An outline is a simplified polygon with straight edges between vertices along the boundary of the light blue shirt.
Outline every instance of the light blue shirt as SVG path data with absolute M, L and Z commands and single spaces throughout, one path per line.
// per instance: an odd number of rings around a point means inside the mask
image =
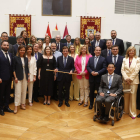
M 56 63 L 57 62 L 57 58 L 60 56 L 62 56 L 62 53 L 58 51 L 55 51 L 54 54 L 53 54 L 56 59 Z

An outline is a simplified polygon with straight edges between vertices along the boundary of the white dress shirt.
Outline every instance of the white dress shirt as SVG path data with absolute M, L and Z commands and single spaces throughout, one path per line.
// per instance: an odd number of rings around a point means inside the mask
M 100 40 L 97 41 L 97 39 L 95 45 L 96 47 L 99 46 L 100 42 Z
M 46 45 L 46 43 L 43 43 L 43 49 L 45 49 Z M 49 43 L 49 46 L 51 46 L 51 43 Z
M 114 64 L 114 56 L 116 55 L 112 55 L 112 61 Z M 117 64 L 118 57 L 118 53 L 116 56 L 116 62 Z
M 108 83 L 110 79 L 110 75 L 108 72 Z M 113 83 L 113 79 L 114 73 L 111 74 L 112 76 L 111 77 Z
M 10 63 L 11 65 L 11 60 L 8 52 L 9 51 L 5 52 L 2 50 L 1 50 L 3 53 L 6 59 L 7 59 L 6 54 L 6 52 Z
M 86 55 L 85 57 L 82 57 L 81 62 L 82 60 L 81 64 L 82 62 L 82 72 L 84 72 L 86 64 Z

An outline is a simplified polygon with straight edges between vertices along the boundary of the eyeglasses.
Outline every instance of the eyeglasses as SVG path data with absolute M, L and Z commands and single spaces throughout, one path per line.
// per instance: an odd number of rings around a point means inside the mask
M 4 37 L 9 37 L 7 36 L 1 36 Z

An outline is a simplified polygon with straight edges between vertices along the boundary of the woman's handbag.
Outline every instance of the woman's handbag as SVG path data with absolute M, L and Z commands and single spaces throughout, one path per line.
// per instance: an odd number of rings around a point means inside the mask
M 131 89 L 130 86 L 132 85 L 127 84 L 124 80 L 123 85 L 123 92 L 126 93 L 131 93 Z

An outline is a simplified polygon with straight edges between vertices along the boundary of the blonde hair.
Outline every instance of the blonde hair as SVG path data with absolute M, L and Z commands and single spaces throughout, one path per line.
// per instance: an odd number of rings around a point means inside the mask
M 129 56 L 129 52 L 132 50 L 134 50 L 134 57 L 137 58 L 136 54 L 136 50 L 134 46 L 130 46 L 127 50 L 126 53 L 125 58 L 128 58 Z
M 34 43 L 32 41 L 32 37 L 36 38 L 35 39 L 35 44 L 37 42 L 37 38 L 33 35 L 31 35 L 29 39 L 29 44 L 30 44 Z
M 86 54 L 89 55 L 90 54 L 88 50 L 88 46 L 86 45 L 81 45 L 79 51 L 78 55 L 81 56 L 82 52 L 80 51 L 84 48 L 82 47 L 86 47 Z
M 72 47 L 70 46 L 74 46 L 74 54 L 75 52 L 75 46 L 74 45 L 70 45 L 69 50 L 69 54 L 71 54 L 70 48 Z
M 45 44 L 46 42 L 46 38 L 49 37 L 49 44 L 50 42 L 50 36 L 48 35 L 46 35 L 44 41 Z
M 38 44 L 40 40 L 42 44 L 41 49 L 43 49 L 43 42 L 40 38 L 37 42 L 37 44 Z
M 44 49 L 44 55 L 46 55 L 46 49 L 49 48 L 50 50 L 50 55 L 52 55 L 52 51 L 50 46 L 46 46 Z

